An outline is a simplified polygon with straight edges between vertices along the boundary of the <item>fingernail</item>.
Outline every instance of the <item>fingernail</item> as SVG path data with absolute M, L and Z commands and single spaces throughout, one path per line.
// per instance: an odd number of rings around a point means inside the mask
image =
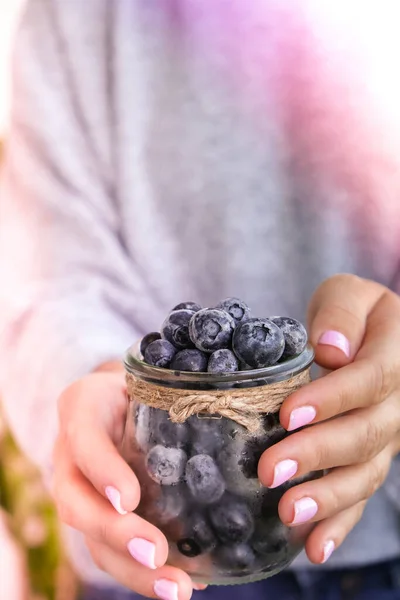
M 160 600 L 178 600 L 178 586 L 176 582 L 166 579 L 160 579 L 155 581 L 154 586 L 154 592 Z
M 139 538 L 133 538 L 128 542 L 127 546 L 130 553 L 133 558 L 140 563 L 146 567 L 152 569 L 156 569 L 155 558 L 156 548 L 155 544 L 145 539 Z
M 350 357 L 350 343 L 348 339 L 341 333 L 333 330 L 330 330 L 323 333 L 319 339 L 317 344 L 326 345 L 330 345 L 335 347 L 339 349 L 348 357 Z
M 294 518 L 291 524 L 294 525 L 301 524 L 306 522 L 313 518 L 316 514 L 318 510 L 318 505 L 312 498 L 306 497 L 295 502 L 294 507 Z
M 107 486 L 105 489 L 105 493 L 108 499 L 115 509 L 119 514 L 124 515 L 128 512 L 124 510 L 121 505 L 121 496 L 118 490 L 115 488 L 111 486 Z
M 194 590 L 198 591 L 202 591 L 206 589 L 208 586 L 204 584 L 200 584 L 193 582 L 192 581 L 192 586 Z
M 323 548 L 323 557 L 322 564 L 328 561 L 328 560 L 332 554 L 335 549 L 335 544 L 332 540 L 328 540 L 330 541 L 325 542 Z
M 294 430 L 304 426 L 310 423 L 315 419 L 316 415 L 316 411 L 314 407 L 310 406 L 304 406 L 299 408 L 295 409 L 291 412 L 289 422 L 288 431 Z
M 296 461 L 289 459 L 280 462 L 276 464 L 274 471 L 274 478 L 272 483 L 269 487 L 272 489 L 281 485 L 294 476 L 298 469 L 298 464 Z

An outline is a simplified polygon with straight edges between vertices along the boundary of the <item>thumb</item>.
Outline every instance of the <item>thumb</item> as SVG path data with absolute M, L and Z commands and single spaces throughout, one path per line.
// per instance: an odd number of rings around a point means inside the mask
M 311 299 L 308 311 L 308 320 L 310 336 L 310 341 L 315 351 L 315 360 L 321 367 L 332 370 L 344 366 L 352 361 L 357 353 L 362 343 L 365 333 L 369 314 L 383 293 L 384 288 L 378 284 L 352 275 L 340 274 L 325 280 L 317 289 Z

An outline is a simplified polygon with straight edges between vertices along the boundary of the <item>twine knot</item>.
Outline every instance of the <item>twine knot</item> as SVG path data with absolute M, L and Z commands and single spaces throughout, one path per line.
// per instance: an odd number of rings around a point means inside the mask
M 183 423 L 194 414 L 228 418 L 243 426 L 251 433 L 257 433 L 261 428 L 261 415 L 277 412 L 286 397 L 310 381 L 310 368 L 286 380 L 257 387 L 226 390 L 190 390 L 166 387 L 161 386 L 141 380 L 130 373 L 126 373 L 127 389 L 129 399 L 156 408 L 168 411 L 172 422 Z

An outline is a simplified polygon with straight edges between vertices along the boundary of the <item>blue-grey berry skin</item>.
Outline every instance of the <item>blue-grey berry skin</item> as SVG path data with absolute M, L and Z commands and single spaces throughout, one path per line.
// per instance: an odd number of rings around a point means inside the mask
M 283 332 L 277 325 L 268 319 L 252 318 L 240 324 L 235 330 L 233 337 L 233 349 L 237 357 L 242 361 L 254 368 L 261 368 L 274 365 L 281 357 L 284 351 L 285 343 Z
M 254 521 L 251 510 L 246 502 L 233 496 L 226 496 L 215 506 L 210 507 L 209 512 L 209 517 L 214 530 L 222 543 L 237 543 L 246 542 L 252 535 L 254 531 Z
M 197 556 L 204 553 L 209 552 L 215 548 L 217 544 L 217 539 L 205 516 L 201 513 L 197 511 L 191 511 L 186 517 L 184 525 L 184 529 L 182 537 L 177 543 L 178 548 L 181 553 L 186 556 L 191 557 Z
M 190 321 L 189 330 L 191 339 L 197 348 L 205 352 L 210 353 L 223 348 L 229 348 L 231 345 L 233 332 L 235 328 L 235 320 L 227 313 L 219 309 L 204 309 L 194 314 Z
M 192 311 L 183 309 L 181 310 L 174 311 L 169 314 L 163 323 L 161 329 L 161 336 L 170 342 L 179 350 L 187 348 L 193 348 L 194 345 L 189 335 L 189 323 L 192 317 L 195 313 Z
M 144 357 L 147 347 L 154 341 L 161 339 L 161 336 L 159 332 L 153 332 L 146 334 L 142 339 L 140 345 L 140 352 L 143 357 Z
M 270 555 L 275 560 L 285 557 L 288 549 L 290 529 L 281 522 L 278 516 L 265 519 L 258 519 L 255 530 L 249 543 L 253 550 L 258 554 L 265 556 Z
M 166 524 L 178 518 L 184 513 L 185 507 L 185 496 L 183 488 L 184 484 L 177 484 L 179 485 L 165 486 L 160 486 L 160 495 L 155 501 L 154 506 L 158 523 L 162 524 Z
M 177 351 L 175 347 L 168 341 L 164 339 L 156 340 L 149 344 L 145 351 L 144 358 L 145 362 L 153 366 L 158 367 L 165 368 L 169 368 L 171 362 Z
M 207 369 L 209 373 L 219 374 L 228 373 L 239 371 L 239 366 L 238 361 L 235 355 L 231 350 L 227 349 L 220 349 L 212 353 L 209 359 Z
M 225 490 L 225 485 L 221 474 L 214 460 L 208 455 L 203 454 L 194 456 L 187 461 L 185 477 L 187 485 L 192 495 L 199 504 L 211 504 L 217 502 L 222 496 Z
M 213 558 L 218 565 L 228 572 L 233 574 L 246 572 L 250 573 L 253 571 L 256 561 L 256 557 L 252 549 L 248 544 L 241 543 L 239 544 L 232 544 L 219 546 L 213 554 Z
M 167 411 L 160 409 L 153 409 L 152 430 L 152 437 L 156 443 L 168 447 L 185 448 L 190 438 L 190 429 L 188 423 L 176 423 L 172 422 Z
M 182 478 L 184 474 L 187 461 L 187 455 L 183 450 L 176 448 L 169 448 L 161 445 L 157 445 L 150 450 L 146 458 L 146 465 L 149 476 L 155 481 L 161 485 L 173 485 L 178 483 Z
M 173 370 L 191 372 L 207 372 L 208 359 L 208 355 L 200 350 L 196 349 L 186 349 L 180 351 L 175 355 L 170 367 Z
M 250 309 L 246 303 L 239 299 L 235 297 L 231 297 L 219 302 L 216 306 L 216 308 L 221 309 L 227 312 L 235 320 L 236 326 L 240 323 L 245 321 L 250 318 L 251 313 Z
M 281 330 L 284 336 L 285 344 L 284 352 L 281 357 L 281 360 L 285 360 L 300 354 L 305 349 L 308 340 L 307 331 L 302 323 L 292 318 L 286 317 L 272 317 L 270 320 L 274 322 Z
M 186 310 L 190 310 L 194 312 L 197 312 L 203 308 L 198 304 L 194 302 L 183 302 L 174 307 L 173 311 L 184 309 Z

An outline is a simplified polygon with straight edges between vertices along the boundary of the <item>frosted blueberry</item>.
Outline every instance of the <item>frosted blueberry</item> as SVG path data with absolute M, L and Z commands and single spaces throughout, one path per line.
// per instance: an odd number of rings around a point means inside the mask
M 145 362 L 153 366 L 164 368 L 168 368 L 173 358 L 177 351 L 175 347 L 168 341 L 164 339 L 159 339 L 150 343 L 147 347 L 145 351 L 144 358 Z
M 235 326 L 235 321 L 227 312 L 217 309 L 203 309 L 193 315 L 190 321 L 189 330 L 191 339 L 197 348 L 205 352 L 211 353 L 219 349 L 231 347 L 232 337 Z
M 261 368 L 273 365 L 279 360 L 283 353 L 285 345 L 284 337 L 283 333 L 277 325 L 268 319 L 253 318 L 246 321 L 237 326 L 233 336 L 233 349 L 237 357 L 242 361 L 254 368 Z
M 187 460 L 187 455 L 183 450 L 176 448 L 168 448 L 164 446 L 158 445 L 150 450 L 146 458 L 146 465 L 149 476 L 155 481 L 162 485 L 172 485 L 177 483 L 181 480 L 184 473 Z

